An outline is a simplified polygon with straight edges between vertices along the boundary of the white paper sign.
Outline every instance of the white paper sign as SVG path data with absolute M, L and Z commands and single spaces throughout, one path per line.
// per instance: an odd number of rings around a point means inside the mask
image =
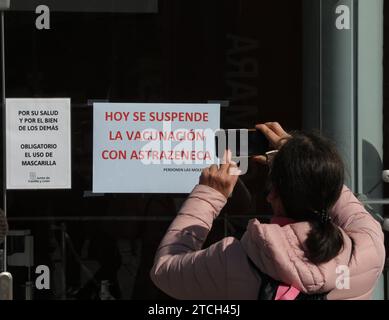
M 189 193 L 198 182 L 202 169 L 215 163 L 215 132 L 220 126 L 220 105 L 216 104 L 135 104 L 94 103 L 93 189 L 95 193 Z
M 70 99 L 35 99 L 6 99 L 6 148 L 7 170 L 7 189 L 71 189 L 71 162 Z

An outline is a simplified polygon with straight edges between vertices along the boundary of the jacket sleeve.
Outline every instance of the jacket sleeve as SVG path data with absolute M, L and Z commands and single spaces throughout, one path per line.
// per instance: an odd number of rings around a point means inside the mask
M 248 277 L 247 272 L 242 274 L 242 270 L 237 270 L 239 261 L 241 268 L 244 254 L 237 239 L 231 238 L 226 238 L 206 249 L 202 250 L 203 245 L 212 226 L 214 220 L 226 203 L 225 197 L 217 191 L 207 186 L 197 185 L 183 205 L 161 242 L 155 257 L 154 265 L 150 273 L 151 278 L 155 285 L 170 296 L 177 299 L 230 299 L 229 288 L 231 282 L 235 283 L 236 295 L 245 290 L 244 283 L 239 277 Z M 228 279 L 228 274 L 234 274 L 236 278 Z M 229 265 L 229 261 L 234 262 Z
M 345 231 L 348 234 L 367 234 L 371 240 L 376 243 L 383 244 L 384 237 L 381 225 L 369 214 L 363 205 L 354 195 L 351 190 L 344 186 L 340 197 L 332 209 L 331 216 L 335 224 Z
M 384 236 L 381 225 L 368 213 L 362 204 L 347 187 L 344 187 L 340 198 L 335 205 L 331 213 L 334 223 L 340 227 L 347 235 L 351 240 L 353 248 L 352 255 L 349 262 L 350 271 L 352 282 L 352 289 L 357 293 L 361 296 L 370 296 L 374 286 L 372 286 L 378 279 L 382 273 L 385 262 L 385 255 Z M 350 294 L 354 292 L 351 289 Z M 336 295 L 332 298 L 336 299 Z

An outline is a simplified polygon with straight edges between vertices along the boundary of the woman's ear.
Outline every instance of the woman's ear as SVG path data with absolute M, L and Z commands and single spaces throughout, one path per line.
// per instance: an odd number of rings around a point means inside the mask
M 267 196 L 267 200 L 270 204 L 278 198 L 278 195 L 274 187 L 271 187 L 270 191 Z
M 271 204 L 274 216 L 285 216 L 285 211 L 280 197 L 277 191 L 274 187 L 272 187 L 267 197 L 267 201 Z

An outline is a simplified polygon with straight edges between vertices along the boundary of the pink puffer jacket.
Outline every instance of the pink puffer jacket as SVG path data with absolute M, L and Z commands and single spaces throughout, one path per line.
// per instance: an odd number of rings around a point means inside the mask
M 385 258 L 384 238 L 381 227 L 366 211 L 350 190 L 345 187 L 331 214 L 335 224 L 341 228 L 344 238 L 344 248 L 336 258 L 329 262 L 318 266 L 309 262 L 305 256 L 304 245 L 310 227 L 308 223 L 297 223 L 282 227 L 272 224 L 262 224 L 257 220 L 250 221 L 246 232 L 240 241 L 230 236 L 206 249 L 201 249 L 214 221 L 226 203 L 225 196 L 207 186 L 197 185 L 188 198 L 168 230 L 159 247 L 151 273 L 151 277 L 156 286 L 172 297 L 179 299 L 257 299 L 261 278 L 248 262 L 247 255 L 261 271 L 275 279 L 295 287 L 305 293 L 330 292 L 327 299 L 370 299 L 376 283 L 383 270 Z

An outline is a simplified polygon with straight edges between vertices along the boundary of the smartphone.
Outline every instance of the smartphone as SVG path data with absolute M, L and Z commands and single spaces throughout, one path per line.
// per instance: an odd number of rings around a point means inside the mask
M 218 130 L 215 136 L 216 156 L 220 159 L 222 158 L 226 149 L 231 150 L 233 157 L 250 157 L 254 156 L 263 155 L 270 150 L 269 142 L 265 135 L 260 131 L 256 129 L 227 129 L 225 130 Z

